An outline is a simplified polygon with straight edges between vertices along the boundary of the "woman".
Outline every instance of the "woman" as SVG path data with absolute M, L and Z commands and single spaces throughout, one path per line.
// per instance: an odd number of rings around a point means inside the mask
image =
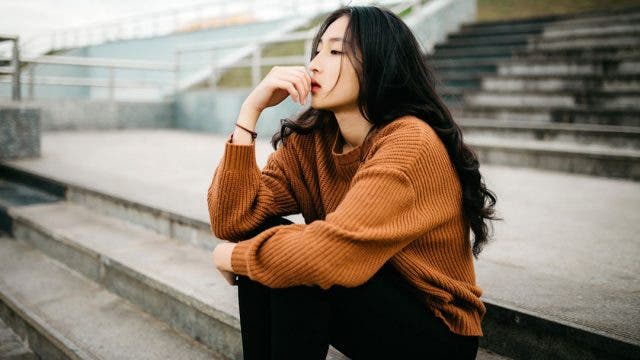
M 212 231 L 218 238 L 230 240 L 217 245 L 212 254 L 215 265 L 231 284 L 238 285 L 244 359 L 324 359 L 330 344 L 352 359 L 475 358 L 485 309 L 480 297 L 483 291 L 476 286 L 473 262 L 488 239 L 486 220 L 492 220 L 496 196 L 484 186 L 475 154 L 463 143 L 461 131 L 434 90 L 434 78 L 424 61 L 416 39 L 404 22 L 385 7 L 360 6 L 339 8 L 327 17 L 314 38 L 309 71 L 303 67 L 274 67 L 244 101 L 235 128 L 226 141 L 225 152 L 209 186 L 208 201 Z M 311 96 L 311 106 L 296 119 L 284 121 L 271 141 L 275 150 L 261 171 L 255 162 L 255 125 L 262 110 L 282 102 L 288 95 L 302 104 Z M 280 216 L 302 213 L 307 224 L 295 224 Z M 472 247 L 469 229 L 475 234 Z

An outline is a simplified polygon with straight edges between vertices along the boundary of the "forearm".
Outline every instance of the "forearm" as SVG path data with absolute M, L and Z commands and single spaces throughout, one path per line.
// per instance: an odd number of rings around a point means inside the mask
M 231 255 L 234 248 L 236 244 L 231 242 L 222 242 L 215 246 L 212 254 L 214 263 L 217 268 L 227 271 L 233 272 L 231 264 Z
M 243 105 L 241 108 L 238 116 L 237 123 L 246 128 L 254 132 L 260 113 L 260 112 L 247 106 Z M 238 126 L 235 126 L 232 143 L 234 144 L 247 145 L 252 144 L 252 138 L 250 133 L 243 129 Z

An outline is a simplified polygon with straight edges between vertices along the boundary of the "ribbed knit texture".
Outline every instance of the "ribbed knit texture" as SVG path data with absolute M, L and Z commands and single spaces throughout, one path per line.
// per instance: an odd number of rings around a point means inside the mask
M 227 137 L 223 157 L 215 171 L 208 192 L 208 205 L 213 235 L 236 243 L 231 260 L 233 271 L 273 288 L 307 285 L 327 289 L 334 285 L 353 287 L 366 283 L 388 260 L 422 294 L 425 305 L 454 332 L 463 335 L 482 336 L 481 320 L 487 310 L 480 298 L 482 291 L 476 284 L 469 228 L 463 217 L 461 185 L 443 144 L 430 126 L 415 116 L 404 116 L 375 131 L 363 144 L 344 153 L 340 153 L 343 141 L 336 120 L 331 120 L 323 130 L 304 135 L 293 133 L 286 139 L 286 144 L 270 154 L 266 165 L 261 171 L 256 163 L 254 142 L 250 145 L 232 144 Z M 254 230 L 268 217 L 288 215 L 302 213 L 306 223 L 273 226 L 249 239 L 244 235 Z

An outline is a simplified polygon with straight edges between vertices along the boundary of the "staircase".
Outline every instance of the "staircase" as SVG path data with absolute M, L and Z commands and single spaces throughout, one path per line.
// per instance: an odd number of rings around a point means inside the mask
M 57 358 L 66 359 L 243 359 L 237 293 L 218 273 L 211 260 L 211 248 L 219 241 L 211 236 L 209 224 L 93 190 L 51 180 L 0 165 L 0 261 L 0 319 L 8 326 L 0 344 L 0 358 L 34 358 L 33 353 L 45 359 Z M 477 359 L 492 360 L 507 359 L 481 348 Z M 326 360 L 349 360 L 331 345 Z
M 446 43 L 439 46 L 432 58 L 436 73 L 440 73 L 443 81 L 439 90 L 464 130 L 465 138 L 474 148 L 484 163 L 529 167 L 582 174 L 634 180 L 640 179 L 640 7 L 607 13 L 591 13 L 561 18 L 543 18 L 504 23 L 484 23 L 467 25 L 460 33 L 451 35 Z

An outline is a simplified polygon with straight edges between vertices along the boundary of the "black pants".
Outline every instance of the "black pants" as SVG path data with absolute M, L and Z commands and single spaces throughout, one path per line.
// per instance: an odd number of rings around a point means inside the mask
M 478 347 L 478 337 L 458 335 L 450 331 L 442 321 L 430 312 L 417 296 L 417 290 L 404 279 L 390 263 L 386 263 L 371 279 L 361 286 L 351 288 L 335 285 L 325 291 L 317 286 L 301 286 L 273 289 L 252 280 L 245 276 L 238 276 L 238 291 L 244 360 L 284 360 L 288 359 L 307 360 L 326 359 L 329 343 L 352 360 L 369 359 L 475 359 Z M 287 218 L 270 218 L 256 233 L 275 225 L 292 223 Z

